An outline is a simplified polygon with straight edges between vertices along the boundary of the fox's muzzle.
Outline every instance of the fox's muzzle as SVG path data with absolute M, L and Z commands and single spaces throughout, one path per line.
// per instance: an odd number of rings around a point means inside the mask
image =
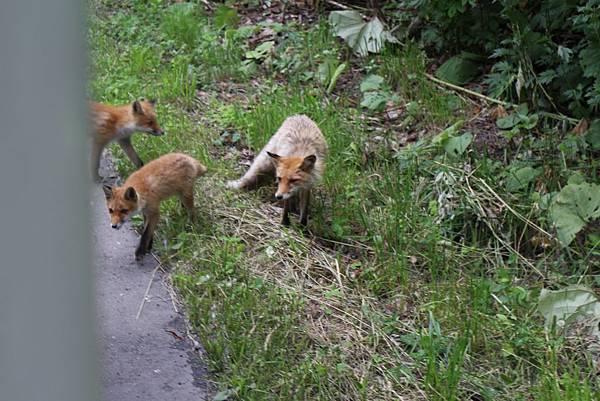
M 291 190 L 290 192 L 282 193 L 277 193 L 275 194 L 275 198 L 278 200 L 286 200 L 290 199 L 293 195 L 293 193 Z
M 122 224 L 123 223 L 119 223 L 115 224 L 111 224 L 111 226 L 112 228 L 117 230 L 121 228 Z

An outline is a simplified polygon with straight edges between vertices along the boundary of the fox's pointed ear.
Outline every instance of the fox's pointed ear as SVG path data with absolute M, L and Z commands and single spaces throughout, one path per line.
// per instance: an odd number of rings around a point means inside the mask
M 103 185 L 103 191 L 105 195 L 106 199 L 106 200 L 110 200 L 113 196 L 113 188 L 109 185 L 105 185 L 107 184 Z
M 311 171 L 314 167 L 315 163 L 317 159 L 316 155 L 313 154 L 305 157 L 301 166 L 300 165 L 300 169 L 306 172 L 307 172 Z
M 157 101 L 156 99 L 152 99 L 147 102 L 151 103 L 149 104 L 154 107 L 156 105 Z
M 143 115 L 144 113 L 143 109 L 139 101 L 135 100 L 137 101 L 133 102 L 132 107 L 134 114 L 138 114 Z
M 124 199 L 128 201 L 137 201 L 137 194 L 134 188 L 132 187 L 128 187 L 125 191 L 124 195 Z
M 278 154 L 272 153 L 268 151 L 267 150 L 267 154 L 273 159 L 278 160 L 280 159 L 280 156 Z

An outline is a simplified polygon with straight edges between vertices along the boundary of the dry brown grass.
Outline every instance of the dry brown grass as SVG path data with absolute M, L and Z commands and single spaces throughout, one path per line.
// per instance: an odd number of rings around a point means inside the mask
M 386 305 L 362 292 L 354 286 L 343 257 L 330 248 L 325 247 L 308 234 L 303 234 L 299 229 L 282 227 L 279 223 L 281 210 L 276 205 L 259 202 L 254 194 L 227 190 L 218 176 L 205 178 L 202 187 L 210 190 L 197 195 L 203 199 L 202 209 L 211 213 L 210 220 L 219 223 L 219 234 L 239 238 L 245 245 L 244 262 L 252 274 L 270 284 L 296 295 L 304 300 L 302 314 L 304 325 L 303 329 L 316 347 L 340 350 L 350 368 L 350 380 L 344 381 L 345 393 L 338 399 L 347 400 L 360 400 L 360 391 L 353 383 L 370 382 L 367 392 L 369 400 L 426 400 L 426 396 L 415 378 L 400 378 L 390 375 L 389 369 L 400 366 L 409 369 L 416 366 L 416 362 L 404 351 L 396 338 L 385 333 L 379 323 L 379 313 Z M 405 332 L 416 332 L 415 326 L 410 319 L 403 322 Z M 379 356 L 376 364 L 373 360 L 374 355 Z

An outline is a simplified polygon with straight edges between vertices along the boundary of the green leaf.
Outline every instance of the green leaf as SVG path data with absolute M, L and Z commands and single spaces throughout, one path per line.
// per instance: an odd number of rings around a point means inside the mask
M 556 227 L 558 239 L 561 245 L 565 247 L 569 245 L 579 231 L 590 221 L 600 217 L 600 185 L 584 183 L 582 184 L 569 184 L 562 189 L 555 198 L 550 210 L 550 216 Z
M 467 132 L 462 135 L 458 137 L 449 138 L 444 147 L 446 152 L 447 153 L 452 156 L 458 156 L 464 153 L 464 152 L 471 143 L 473 139 L 473 134 Z
M 478 63 L 474 62 L 472 59 L 461 54 L 450 58 L 435 71 L 435 74 L 438 78 L 456 85 L 462 85 L 472 81 L 478 73 L 479 67 Z
M 542 170 L 538 169 L 528 166 L 516 169 L 509 171 L 506 182 L 506 190 L 509 192 L 514 192 L 525 188 L 535 179 L 541 174 Z
M 546 85 L 552 82 L 558 75 L 556 71 L 552 70 L 548 70 L 544 71 L 538 75 L 538 80 L 540 84 Z
M 430 142 L 435 145 L 440 144 L 446 144 L 449 138 L 453 137 L 458 134 L 460 127 L 465 123 L 461 120 L 448 127 L 435 136 Z
M 364 79 L 360 85 L 360 91 L 364 93 L 364 92 L 381 89 L 380 88 L 381 86 L 384 81 L 384 78 L 380 76 L 375 74 L 371 74 Z
M 600 120 L 596 119 L 590 125 L 586 133 L 585 138 L 586 142 L 595 150 L 600 150 Z
M 258 60 L 266 58 L 270 53 L 274 46 L 275 42 L 273 41 L 266 41 L 257 46 L 254 50 L 248 51 L 245 55 L 247 59 L 253 59 Z
M 534 128 L 537 124 L 539 117 L 537 114 L 532 114 L 528 116 L 522 116 L 521 119 L 520 126 L 525 129 L 530 130 Z
M 579 172 L 575 171 L 569 176 L 567 184 L 573 184 L 578 185 L 576 184 L 581 184 L 585 183 L 585 177 Z
M 520 117 L 517 113 L 513 113 L 505 117 L 499 118 L 496 122 L 496 124 L 500 129 L 507 130 L 512 128 L 520 122 Z
M 333 64 L 332 66 L 332 61 L 328 60 L 319 65 L 318 69 L 317 70 L 317 75 L 318 79 L 321 84 L 328 84 L 331 76 L 332 74 Z
M 581 319 L 592 317 L 596 323 L 600 317 L 600 303 L 593 290 L 584 286 L 570 286 L 568 287 L 554 291 L 543 289 L 540 294 L 537 308 L 538 312 L 544 316 L 546 327 L 550 327 L 555 320 L 559 327 L 565 327 Z
M 333 90 L 334 89 L 338 79 L 346 68 L 346 63 L 342 63 L 336 68 L 331 77 L 329 84 L 327 88 L 327 93 L 330 94 Z
M 371 91 L 365 93 L 360 105 L 367 108 L 372 111 L 376 110 L 380 110 L 387 102 L 391 97 L 387 94 L 382 92 L 376 91 Z
M 326 298 L 330 299 L 343 296 L 342 295 L 342 293 L 340 289 L 338 288 L 333 288 L 325 292 L 325 294 L 324 294 Z
M 364 21 L 362 16 L 357 11 L 349 10 L 343 11 L 332 11 L 329 16 L 329 21 L 333 28 L 333 33 L 337 36 L 343 38 L 350 47 L 358 54 L 364 56 L 369 52 L 378 53 L 386 42 L 396 43 L 397 41 L 385 28 L 381 21 L 376 17 L 367 22 Z
M 600 76 L 600 63 L 597 61 L 600 60 L 600 48 L 596 45 L 583 49 L 580 53 L 580 63 L 583 70 L 583 76 L 590 78 L 595 78 Z
M 557 53 L 560 58 L 566 63 L 568 64 L 571 59 L 573 52 L 573 50 L 569 48 L 559 45 L 558 48 Z

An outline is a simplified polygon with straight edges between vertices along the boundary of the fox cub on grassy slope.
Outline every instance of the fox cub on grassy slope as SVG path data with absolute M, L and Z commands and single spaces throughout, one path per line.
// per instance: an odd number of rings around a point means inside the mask
M 315 122 L 305 115 L 298 115 L 287 118 L 254 160 L 251 166 L 244 176 L 238 180 L 228 182 L 227 186 L 231 188 L 246 188 L 256 183 L 259 176 L 264 173 L 275 172 L 276 181 L 278 185 L 275 197 L 284 201 L 282 224 L 289 225 L 289 219 L 290 199 L 297 195 L 299 199 L 300 222 L 303 226 L 307 224 L 309 202 L 311 189 L 323 175 L 325 168 L 325 158 L 327 154 L 327 144 L 324 137 Z
M 194 185 L 197 177 L 206 174 L 207 168 L 198 161 L 188 155 L 177 153 L 170 153 L 150 162 L 129 176 L 122 187 L 103 186 L 112 227 L 118 230 L 133 213 L 140 212 L 144 215 L 144 227 L 140 242 L 135 252 L 136 260 L 140 260 L 152 247 L 153 234 L 159 220 L 160 202 L 174 195 L 178 195 L 193 221 L 194 215 Z
M 103 149 L 112 141 L 116 141 L 130 159 L 138 168 L 144 164 L 132 146 L 131 137 L 134 132 L 145 132 L 155 136 L 160 136 L 164 134 L 157 121 L 155 110 L 155 101 L 140 100 L 127 105 L 114 106 L 100 103 L 90 102 L 91 119 L 93 131 L 93 139 L 91 161 L 91 171 L 94 181 L 100 181 L 98 170 Z

